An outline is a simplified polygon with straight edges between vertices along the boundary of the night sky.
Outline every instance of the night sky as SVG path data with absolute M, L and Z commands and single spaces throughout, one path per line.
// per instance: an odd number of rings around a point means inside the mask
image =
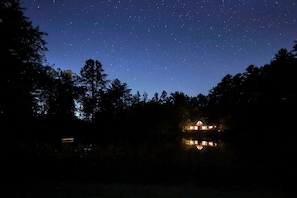
M 49 51 L 45 53 L 48 64 L 63 70 L 69 69 L 78 74 L 80 70 L 88 59 L 100 60 L 109 81 L 117 78 L 123 83 L 127 83 L 133 95 L 138 90 L 142 95 L 145 91 L 151 99 L 156 92 L 160 94 L 164 90 L 169 94 L 176 91 L 180 91 L 190 96 L 196 96 L 200 93 L 207 95 L 210 89 L 216 86 L 226 74 L 234 75 L 238 73 L 243 73 L 249 65 L 262 66 L 270 62 L 276 53 L 283 47 L 291 51 L 297 36 L 297 0 L 291 0 L 170 0 L 23 0 L 22 7 L 26 8 L 25 14 L 33 23 L 34 27 L 39 26 L 41 31 L 49 33 L 44 37 Z

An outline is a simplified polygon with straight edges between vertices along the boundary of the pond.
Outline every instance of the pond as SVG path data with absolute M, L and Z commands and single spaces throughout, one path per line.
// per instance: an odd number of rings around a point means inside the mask
M 96 160 L 120 160 L 143 161 L 154 161 L 157 163 L 163 162 L 172 163 L 177 161 L 181 164 L 192 163 L 198 159 L 203 157 L 203 164 L 208 162 L 204 160 L 209 160 L 214 165 L 218 160 L 217 165 L 232 163 L 238 153 L 232 145 L 220 139 L 207 137 L 207 138 L 191 136 L 178 136 L 180 137 L 158 138 L 130 138 L 123 141 L 109 139 L 94 143 L 92 142 L 84 143 L 77 141 L 72 137 L 63 138 L 60 146 L 55 155 L 60 155 L 64 157 L 82 158 Z
M 193 183 L 201 185 L 232 185 L 229 183 L 242 184 L 251 183 L 255 184 L 259 181 L 259 176 L 265 177 L 261 175 L 263 166 L 254 158 L 252 154 L 244 152 L 233 143 L 218 138 L 187 136 L 180 136 L 176 137 L 163 137 L 155 138 L 151 137 L 133 138 L 128 138 L 124 141 L 114 140 L 112 138 L 107 140 L 103 139 L 99 142 L 93 143 L 81 143 L 77 142 L 67 143 L 61 143 L 61 147 L 56 154 L 60 159 L 69 159 L 62 166 L 58 166 L 59 170 L 63 170 L 64 175 L 74 179 L 81 178 L 88 180 L 92 178 L 96 180 L 114 182 L 159 183 L 171 183 L 175 184 L 186 183 Z
M 181 136 L 174 137 L 170 136 L 164 136 L 160 137 L 127 137 L 125 140 L 113 137 L 101 138 L 97 142 L 85 141 L 81 138 L 72 137 L 68 137 L 55 144 L 49 143 L 41 143 L 35 144 L 35 148 L 31 147 L 22 147 L 21 151 L 14 152 L 14 159 L 20 160 L 11 162 L 14 165 L 18 165 L 14 172 L 18 177 L 27 178 L 32 178 L 32 172 L 36 180 L 63 180 L 80 181 L 115 182 L 153 184 L 177 184 L 184 183 L 204 185 L 225 185 L 229 186 L 238 185 L 268 185 L 273 186 L 277 185 L 281 186 L 287 183 L 287 177 L 293 178 L 296 173 L 293 157 L 287 158 L 285 154 L 294 152 L 287 150 L 283 152 L 285 148 L 273 147 L 273 141 L 270 146 L 260 146 L 252 141 L 248 142 L 243 146 L 238 142 L 230 142 L 220 138 Z

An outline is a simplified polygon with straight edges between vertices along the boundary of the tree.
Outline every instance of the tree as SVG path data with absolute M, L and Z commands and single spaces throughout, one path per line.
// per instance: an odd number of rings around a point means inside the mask
M 190 104 L 190 97 L 183 93 L 184 92 L 179 92 L 177 91 L 170 94 L 170 98 L 169 99 L 172 105 L 172 111 L 175 118 L 174 123 L 176 124 L 176 128 L 182 130 L 183 128 L 190 118 L 191 105 Z
M 143 96 L 142 94 L 143 98 L 143 102 L 146 103 L 148 100 L 148 96 L 147 92 L 143 92 Z
M 166 103 L 168 99 L 167 97 L 167 93 L 164 89 L 162 92 L 159 100 L 160 104 L 162 104 Z
M 294 41 L 293 49 L 291 51 L 292 54 L 296 59 L 297 55 L 297 40 Z
M 90 59 L 86 61 L 84 66 L 80 71 L 82 87 L 84 87 L 85 91 L 85 96 L 83 97 L 81 103 L 82 101 L 83 108 L 82 110 L 86 119 L 93 121 L 95 117 L 95 113 L 100 111 L 100 107 L 101 97 L 103 93 L 104 93 L 106 89 L 106 85 L 108 81 L 106 80 L 107 74 L 104 73 L 104 69 L 102 68 L 102 64 L 97 60 Z
M 75 100 L 78 99 L 78 89 L 79 89 L 75 84 L 78 78 L 71 70 L 67 70 L 63 71 L 59 68 L 56 73 L 56 77 L 53 79 L 55 80 L 53 84 L 51 98 L 50 96 L 49 103 L 49 107 L 48 114 L 52 117 L 63 120 L 73 119 L 75 115 L 74 116 L 75 110 Z
M 131 102 L 132 106 L 136 106 L 136 105 L 140 104 L 141 100 L 141 95 L 139 91 L 137 91 L 136 94 L 135 93 L 132 97 L 132 101 Z
M 154 94 L 154 95 L 152 99 L 150 100 L 153 102 L 158 103 L 159 101 L 159 96 L 157 92 L 155 93 Z
M 0 40 L 1 68 L 2 70 L 0 74 L 0 91 L 1 95 L 0 102 L 0 107 L 1 117 L 6 119 L 27 118 L 33 116 L 33 109 L 36 108 L 33 98 L 34 98 L 33 94 L 39 86 L 40 82 L 39 76 L 43 73 L 42 64 L 45 59 L 43 52 L 47 51 L 46 44 L 42 37 L 48 34 L 47 33 L 39 31 L 39 27 L 33 27 L 31 22 L 28 17 L 24 16 L 24 8 L 21 7 L 19 0 L 2 0 L 0 3 L 0 29 L 1 35 Z
M 131 89 L 129 89 L 126 83 L 122 83 L 119 79 L 114 79 L 111 83 L 111 84 L 108 88 L 106 93 L 104 95 L 104 102 L 102 108 L 105 111 L 109 111 L 114 113 L 118 113 L 122 111 L 127 107 L 130 106 L 132 96 L 131 95 Z

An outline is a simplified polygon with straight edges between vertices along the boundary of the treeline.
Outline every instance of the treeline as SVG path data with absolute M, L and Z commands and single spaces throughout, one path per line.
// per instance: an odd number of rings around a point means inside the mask
M 55 137 L 63 135 L 75 135 L 95 138 L 105 134 L 112 134 L 116 137 L 126 137 L 130 134 L 134 136 L 141 134 L 179 134 L 185 125 L 199 118 L 206 118 L 210 122 L 219 124 L 220 130 L 237 136 L 240 131 L 245 135 L 249 133 L 255 135 L 257 129 L 263 129 L 269 133 L 273 130 L 291 129 L 295 118 L 294 111 L 296 104 L 296 91 L 297 43 L 295 40 L 292 50 L 280 49 L 269 64 L 259 67 L 252 65 L 248 66 L 245 72 L 234 75 L 227 74 L 207 95 L 199 94 L 195 97 L 191 97 L 181 92 L 168 93 L 164 90 L 161 94 L 157 93 L 150 99 L 146 93 L 131 94 L 131 90 L 127 84 L 117 79 L 109 80 L 100 61 L 91 59 L 87 60 L 77 75 L 70 70 L 63 70 L 47 65 L 45 54 L 47 42 L 42 38 L 48 34 L 40 31 L 38 27 L 33 27 L 30 19 L 25 16 L 19 0 L 5 0 L 0 3 L 1 58 L 1 62 L 0 101 L 0 116 L 3 135 L 15 134 L 30 138 L 35 137 Z
M 252 65 L 248 66 L 243 73 L 239 73 L 233 76 L 228 74 L 218 83 L 216 87 L 212 88 L 206 98 L 207 108 L 206 114 L 221 125 L 222 130 L 234 132 L 231 134 L 245 137 L 251 136 L 255 138 L 275 136 L 286 139 L 291 135 L 295 129 L 294 123 L 296 119 L 295 108 L 296 110 L 297 82 L 296 76 L 297 70 L 297 41 L 294 41 L 293 49 L 289 51 L 284 48 L 279 50 L 269 64 L 259 67 Z M 234 134 L 235 131 L 242 134 Z

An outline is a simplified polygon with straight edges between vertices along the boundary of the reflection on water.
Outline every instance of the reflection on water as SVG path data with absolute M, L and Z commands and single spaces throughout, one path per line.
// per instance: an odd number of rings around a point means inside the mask
M 195 139 L 187 138 L 183 138 L 182 140 L 185 145 L 190 146 L 195 146 L 198 150 L 202 150 L 203 148 L 212 147 L 216 147 L 218 146 L 218 142 L 217 141 L 209 140 Z

